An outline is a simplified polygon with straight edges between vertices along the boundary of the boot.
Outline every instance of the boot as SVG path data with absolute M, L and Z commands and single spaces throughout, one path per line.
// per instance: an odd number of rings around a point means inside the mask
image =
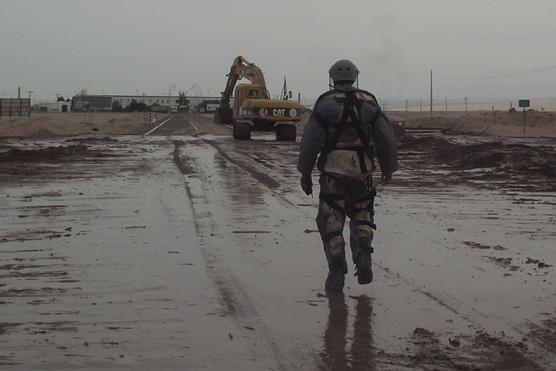
M 333 271 L 329 271 L 325 284 L 325 290 L 328 292 L 341 292 L 343 291 L 345 275 L 343 271 L 335 270 Z
M 356 265 L 356 270 L 355 274 L 357 277 L 359 284 L 368 284 L 372 282 L 373 276 L 371 264 L 371 254 L 365 251 L 360 251 L 357 258 Z
M 345 259 L 345 254 L 340 257 L 332 258 L 328 255 L 327 257 L 329 264 L 328 263 L 329 272 L 325 284 L 325 290 L 328 292 L 341 292 L 343 291 L 345 276 L 347 272 L 347 263 Z

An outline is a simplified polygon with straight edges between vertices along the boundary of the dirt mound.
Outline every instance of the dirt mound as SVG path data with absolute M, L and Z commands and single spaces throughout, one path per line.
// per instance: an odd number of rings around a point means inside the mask
M 456 150 L 441 154 L 447 157 L 448 161 L 453 160 L 457 166 L 467 170 L 479 168 L 495 168 L 500 171 L 528 173 L 537 173 L 549 177 L 556 177 L 556 152 L 552 149 L 548 147 L 541 147 L 516 144 L 512 144 L 508 145 L 501 142 L 493 142 L 481 144 L 460 146 Z
M 506 144 L 500 141 L 472 144 L 465 144 L 455 143 L 443 138 L 430 136 L 420 137 L 406 135 L 399 149 L 406 151 L 424 151 L 438 163 L 443 163 L 456 170 L 470 170 L 482 168 L 489 168 L 495 172 L 510 173 L 526 173 L 534 175 L 540 175 L 552 178 L 556 176 L 556 149 L 545 146 L 534 146 L 519 144 Z
M 458 145 L 447 140 L 443 138 L 431 136 L 417 136 L 406 133 L 403 139 L 399 142 L 398 147 L 403 150 L 410 151 L 424 151 L 430 148 L 445 148 L 451 146 L 454 148 L 458 146 Z
M 82 144 L 75 144 L 77 145 L 49 147 L 40 149 L 26 150 L 13 148 L 6 152 L 0 154 L 0 161 L 7 162 L 26 162 L 49 161 L 65 161 L 86 155 L 90 156 L 93 155 L 98 157 L 99 153 L 95 151 L 91 151 L 86 145 Z

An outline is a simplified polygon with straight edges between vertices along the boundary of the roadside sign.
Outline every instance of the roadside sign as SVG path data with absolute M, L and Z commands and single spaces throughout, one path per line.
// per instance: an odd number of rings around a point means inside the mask
M 519 102 L 519 107 L 523 108 L 523 131 L 524 137 L 526 134 L 526 120 L 527 122 L 526 115 L 526 108 L 529 107 L 530 107 L 530 100 L 528 99 L 520 99 Z
M 525 108 L 530 107 L 530 100 L 528 99 L 520 99 L 519 102 L 519 107 Z

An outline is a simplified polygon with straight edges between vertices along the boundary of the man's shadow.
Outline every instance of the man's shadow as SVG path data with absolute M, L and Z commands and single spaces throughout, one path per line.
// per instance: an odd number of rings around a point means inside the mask
M 356 300 L 355 309 L 355 317 L 353 323 L 353 337 L 348 340 L 348 327 L 349 313 L 346 298 L 343 294 L 328 294 L 329 315 L 327 326 L 324 336 L 324 348 L 321 354 L 324 370 L 374 370 L 376 365 L 373 343 L 372 324 L 372 310 L 371 299 L 365 295 L 352 298 Z M 347 350 L 349 342 L 349 352 Z

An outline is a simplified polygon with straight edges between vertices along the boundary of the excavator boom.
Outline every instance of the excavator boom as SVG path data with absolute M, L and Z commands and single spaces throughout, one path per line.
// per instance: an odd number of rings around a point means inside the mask
M 235 86 L 240 79 L 245 78 L 255 85 L 259 85 L 266 87 L 264 76 L 260 68 L 253 63 L 251 63 L 241 56 L 237 56 L 234 60 L 230 68 L 230 71 L 227 76 L 228 78 L 225 89 L 222 93 L 221 102 L 221 107 L 230 107 L 230 100 Z

